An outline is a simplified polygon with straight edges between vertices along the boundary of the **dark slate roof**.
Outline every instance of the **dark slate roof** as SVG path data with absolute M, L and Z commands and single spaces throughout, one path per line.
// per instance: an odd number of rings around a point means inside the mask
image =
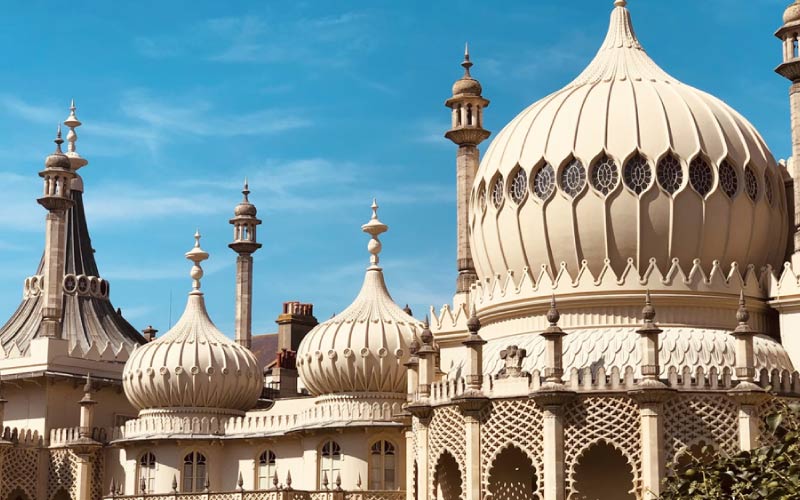
M 275 361 L 278 345 L 278 333 L 270 333 L 268 334 L 252 335 L 251 350 L 258 360 L 260 366 L 264 369 Z
M 62 335 L 69 340 L 70 353 L 78 349 L 84 354 L 92 350 L 100 354 L 109 346 L 115 354 L 123 350 L 130 352 L 135 346 L 146 343 L 141 334 L 116 311 L 109 299 L 109 284 L 100 278 L 88 230 L 81 192 L 74 189 L 71 194 L 75 205 L 68 211 L 65 275 L 75 277 L 71 282 L 74 292 L 65 294 L 62 320 L 63 328 Z M 26 280 L 23 300 L 14 314 L 0 330 L 0 346 L 8 354 L 15 346 L 23 354 L 27 352 L 31 340 L 39 336 L 41 317 L 42 298 L 37 289 L 43 270 L 43 258 L 35 276 Z M 126 353 L 121 358 L 128 358 Z

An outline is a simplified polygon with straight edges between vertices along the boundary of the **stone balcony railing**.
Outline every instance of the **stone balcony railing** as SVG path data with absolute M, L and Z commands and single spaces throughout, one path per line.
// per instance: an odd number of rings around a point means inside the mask
M 405 491 L 312 491 L 290 490 L 274 490 L 272 491 L 253 491 L 186 493 L 123 495 L 106 495 L 103 500 L 403 500 L 407 497 Z
M 607 371 L 603 366 L 594 370 L 587 368 L 581 370 L 573 369 L 563 377 L 565 388 L 578 393 L 624 392 L 636 389 L 638 381 L 636 377 L 634 368 L 629 366 L 623 370 L 615 367 Z M 729 368 L 724 368 L 721 372 L 714 367 L 706 371 L 703 367 L 678 369 L 671 367 L 661 381 L 669 387 L 684 392 L 724 391 L 734 388 L 738 384 Z M 488 375 L 483 378 L 482 393 L 489 398 L 502 398 L 526 396 L 541 387 L 542 375 L 536 370 L 531 373 L 521 372 L 515 377 L 498 378 Z M 756 373 L 756 383 L 762 388 L 783 396 L 800 397 L 800 373 L 776 370 L 769 371 L 765 369 Z M 464 395 L 467 387 L 465 378 L 461 377 L 456 379 L 446 379 L 431 384 L 428 403 L 434 406 L 450 404 Z

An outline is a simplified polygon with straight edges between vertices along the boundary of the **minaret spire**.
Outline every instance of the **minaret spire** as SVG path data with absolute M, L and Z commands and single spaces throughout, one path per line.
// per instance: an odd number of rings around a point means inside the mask
M 470 249 L 468 224 L 469 212 L 469 199 L 480 159 L 479 144 L 489 136 L 490 132 L 483 128 L 483 109 L 489 105 L 489 101 L 482 96 L 482 88 L 480 82 L 472 77 L 471 70 L 473 63 L 470 57 L 468 42 L 465 46 L 464 59 L 461 65 L 464 69 L 464 76 L 455 82 L 452 88 L 452 95 L 444 104 L 452 110 L 451 129 L 444 135 L 458 146 L 456 161 L 457 171 L 457 267 L 458 273 L 455 302 L 459 304 L 469 303 L 468 294 L 470 287 L 477 279 L 476 273 Z
M 798 34 L 800 27 L 800 2 L 795 1 L 785 10 L 783 18 L 784 24 L 774 35 L 783 41 L 783 54 L 782 63 L 776 68 L 776 72 L 791 82 L 789 93 L 792 145 L 792 154 L 789 164 L 789 172 L 793 179 L 794 216 L 789 229 L 791 237 L 793 241 L 791 261 L 796 272 L 800 267 L 800 38 Z
M 250 348 L 252 341 L 252 295 L 253 261 L 252 254 L 262 246 L 257 240 L 256 228 L 262 221 L 257 218 L 257 209 L 249 200 L 250 191 L 247 178 L 245 178 L 242 191 L 243 199 L 235 208 L 234 217 L 229 221 L 234 227 L 234 233 L 233 242 L 228 245 L 238 254 L 236 273 L 236 289 L 235 338 L 236 342 L 245 347 Z
M 372 214 L 370 221 L 362 226 L 362 231 L 371 235 L 372 238 L 368 244 L 368 250 L 371 255 L 370 260 L 370 265 L 368 269 L 373 269 L 380 270 L 379 263 L 379 254 L 383 248 L 378 236 L 388 230 L 388 226 L 382 223 L 378 218 L 377 211 L 379 207 L 376 200 L 374 198 L 371 206 Z
M 53 154 L 49 155 L 45 161 L 45 169 L 38 173 L 44 182 L 43 196 L 36 201 L 49 211 L 46 219 L 44 265 L 43 269 L 44 285 L 41 330 L 40 334 L 44 337 L 62 338 L 63 297 L 64 293 L 62 285 L 65 272 L 65 262 L 67 223 L 67 213 L 74 203 L 71 196 L 71 183 L 75 176 L 68 158 L 60 149 L 64 141 L 61 136 L 61 127 L 59 123 L 55 140 L 56 148 Z
M 66 154 L 70 161 L 73 170 L 77 172 L 77 170 L 88 164 L 87 160 L 81 157 L 76 148 L 76 144 L 78 137 L 76 129 L 82 125 L 82 123 L 76 116 L 76 109 L 75 100 L 72 98 L 70 106 L 70 113 L 63 123 L 69 130 L 66 137 L 68 145 Z M 82 183 L 78 183 L 77 189 L 82 190 Z

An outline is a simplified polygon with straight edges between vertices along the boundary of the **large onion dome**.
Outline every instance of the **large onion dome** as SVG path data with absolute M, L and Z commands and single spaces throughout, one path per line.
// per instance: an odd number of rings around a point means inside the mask
M 487 151 L 477 173 L 470 206 L 471 246 L 478 276 L 484 280 L 513 271 L 518 280 L 526 267 L 535 277 L 543 265 L 556 274 L 563 262 L 573 277 L 585 261 L 596 277 L 607 259 L 618 276 L 631 258 L 637 270 L 646 269 L 653 258 L 664 273 L 676 257 L 687 272 L 696 258 L 707 271 L 717 259 L 725 270 L 735 261 L 742 268 L 781 264 L 787 235 L 786 200 L 777 164 L 759 133 L 745 118 L 719 99 L 676 80 L 649 58 L 636 37 L 625 0 L 616 0 L 607 37 L 593 61 L 573 82 L 525 109 L 498 134 Z
M 256 358 L 248 349 L 232 341 L 219 331 L 209 317 L 205 306 L 203 293 L 199 289 L 203 272 L 199 264 L 209 256 L 199 246 L 200 234 L 195 234 L 195 247 L 186 254 L 186 258 L 194 262 L 191 274 L 194 281 L 193 289 L 190 293 L 185 311 L 173 328 L 156 340 L 135 349 L 125 366 L 123 374 L 123 385 L 127 397 L 133 406 L 140 410 L 146 410 L 225 413 L 237 413 L 252 408 L 260 395 L 263 385 L 262 375 Z
M 373 203 L 372 219 L 361 228 L 372 237 L 368 246 L 371 257 L 371 264 L 367 269 L 361 290 L 351 305 L 332 318 L 319 324 L 306 335 L 298 348 L 297 363 L 299 374 L 306 388 L 314 395 L 368 393 L 386 393 L 406 394 L 406 371 L 404 364 L 409 356 L 409 345 L 422 329 L 422 325 L 394 303 L 387 289 L 382 270 L 378 265 L 381 246 L 378 236 L 389 228 L 377 219 L 377 205 Z

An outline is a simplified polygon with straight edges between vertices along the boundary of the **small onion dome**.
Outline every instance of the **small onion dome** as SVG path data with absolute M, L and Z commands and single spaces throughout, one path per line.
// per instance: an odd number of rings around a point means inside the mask
M 301 378 L 306 388 L 315 396 L 342 393 L 406 393 L 406 369 L 403 364 L 408 361 L 410 348 L 414 338 L 422 329 L 422 324 L 411 317 L 395 304 L 387 289 L 382 271 L 378 265 L 378 254 L 382 248 L 377 236 L 389 229 L 377 219 L 377 205 L 373 203 L 373 218 L 361 228 L 372 236 L 368 247 L 372 257 L 360 292 L 351 305 L 339 314 L 318 325 L 305 336 L 298 349 L 297 366 Z
M 61 128 L 59 124 L 57 132 L 57 137 L 54 141 L 56 144 L 56 150 L 45 158 L 45 168 L 50 169 L 70 170 L 71 166 L 69 159 L 61 150 L 61 145 L 64 142 L 62 138 Z
M 784 12 L 783 16 L 783 20 L 784 24 L 788 24 L 800 21 L 800 2 L 795 1 L 795 2 L 788 6 Z
M 243 188 L 242 192 L 243 196 L 243 200 L 236 206 L 234 212 L 236 216 L 245 216 L 256 217 L 257 213 L 257 209 L 256 206 L 249 202 L 248 196 L 250 192 L 247 180 L 245 179 Z
M 194 289 L 190 293 L 185 311 L 174 327 L 161 337 L 135 349 L 125 366 L 123 373 L 123 386 L 129 402 L 139 410 L 157 409 L 164 410 L 208 409 L 222 413 L 245 411 L 253 407 L 262 391 L 263 380 L 257 359 L 248 349 L 232 341 L 216 328 L 206 312 L 203 293 L 199 291 L 202 272 L 199 263 L 209 256 L 199 246 L 200 235 L 196 234 L 195 247 L 185 255 L 195 263 L 191 274 L 194 281 Z
M 461 65 L 465 68 L 465 73 L 463 77 L 455 82 L 452 88 L 452 92 L 454 96 L 464 95 L 471 96 L 480 96 L 482 93 L 482 87 L 479 81 L 473 78 L 470 74 L 470 68 L 474 65 L 470 60 L 468 45 L 465 49 L 465 59 Z

